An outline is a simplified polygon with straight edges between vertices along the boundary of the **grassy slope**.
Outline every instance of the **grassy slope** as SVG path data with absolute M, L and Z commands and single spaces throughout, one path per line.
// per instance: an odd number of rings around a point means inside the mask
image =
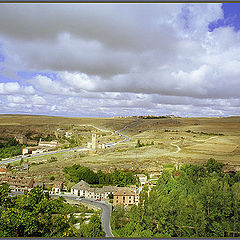
M 128 136 L 132 136 L 129 142 L 122 143 L 111 149 L 95 154 L 86 155 L 85 157 L 80 157 L 81 153 L 57 154 L 58 162 L 39 164 L 41 165 L 32 165 L 30 169 L 30 175 L 39 176 L 39 179 L 49 179 L 49 176 L 53 175 L 60 179 L 63 179 L 62 171 L 63 167 L 74 164 L 81 164 L 90 167 L 95 170 L 101 169 L 107 171 L 117 168 L 123 169 L 158 170 L 160 165 L 166 163 L 174 163 L 178 161 L 182 162 L 203 163 L 211 157 L 223 162 L 237 165 L 240 164 L 240 117 L 231 117 L 227 118 L 188 118 L 166 119 L 150 119 L 142 120 L 137 124 L 132 126 L 123 132 Z M 65 125 L 91 124 L 100 127 L 111 130 L 117 130 L 134 121 L 133 118 L 120 119 L 110 118 L 66 118 L 39 116 L 0 115 L 0 130 L 4 131 L 10 123 L 17 129 L 19 128 L 36 127 L 40 124 L 43 128 L 50 125 L 54 126 Z M 135 145 L 138 138 L 144 143 L 154 141 L 154 145 L 135 149 Z M 180 140 L 177 144 L 182 148 L 180 152 L 176 153 L 177 147 L 170 144 Z M 186 133 L 187 129 L 196 133 Z M 171 132 L 164 132 L 167 128 Z M 217 134 L 224 134 L 224 136 L 217 136 Z M 210 135 L 204 134 L 200 134 L 201 131 Z M 43 160 L 51 157 L 42 157 Z M 214 136 L 216 138 L 208 139 Z M 184 140 L 180 139 L 184 136 Z

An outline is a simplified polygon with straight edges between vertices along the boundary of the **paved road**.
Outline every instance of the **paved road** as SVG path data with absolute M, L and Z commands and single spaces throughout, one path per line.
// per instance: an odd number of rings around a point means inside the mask
M 114 237 L 111 230 L 110 223 L 110 218 L 111 214 L 112 206 L 102 201 L 100 202 L 84 198 L 86 199 L 80 199 L 79 201 L 89 204 L 90 204 L 96 207 L 101 208 L 101 217 L 103 230 L 105 234 L 105 237 Z M 61 196 L 67 199 L 73 200 L 77 200 L 80 198 L 72 195 L 66 195 L 62 194 L 60 195 L 51 195 L 51 196 L 57 197 Z
M 104 202 L 99 202 L 88 199 L 82 199 L 81 201 L 85 203 L 87 203 L 100 208 L 102 209 L 101 216 L 102 223 L 104 234 L 105 232 L 105 237 L 114 237 L 111 230 L 110 223 L 110 219 L 112 208 L 112 206 L 108 204 L 102 203 Z
M 96 201 L 89 199 L 83 199 L 77 200 L 80 198 L 72 195 L 59 194 L 61 195 L 51 194 L 49 195 L 53 197 L 57 197 L 61 196 L 65 198 L 65 199 L 76 200 L 89 204 L 90 204 L 96 207 L 101 208 L 101 217 L 103 230 L 105 234 L 105 237 L 114 237 L 111 230 L 110 223 L 110 219 L 112 208 L 112 206 L 101 201 L 101 202 Z M 18 195 L 22 195 L 25 193 L 21 192 L 16 192 L 12 191 L 10 194 L 10 196 Z
M 137 120 L 133 122 L 128 125 L 127 125 L 123 128 L 119 130 L 115 131 L 115 134 L 119 135 L 119 136 L 124 138 L 125 139 L 115 142 L 106 144 L 106 146 L 111 147 L 118 143 L 125 142 L 125 141 L 129 141 L 130 139 L 130 137 L 128 137 L 120 133 L 121 132 L 133 125 L 138 123 L 140 120 L 141 119 L 137 119 Z
M 26 156 L 18 156 L 13 158 L 0 161 L 0 165 L 5 164 L 6 164 L 19 160 L 21 160 L 21 158 L 26 158 L 44 156 L 59 153 L 61 153 L 73 151 L 81 151 L 88 150 L 88 148 L 84 147 L 76 147 L 74 148 L 61 150 L 48 152 L 43 153 L 39 154 L 35 154 L 30 156 L 24 155 Z M 119 136 L 124 138 L 124 139 L 117 142 L 111 143 L 106 144 L 107 147 L 111 147 L 115 146 L 115 144 L 126 141 L 129 141 L 130 139 L 130 138 L 121 134 L 120 132 L 124 130 L 134 124 L 135 124 L 141 120 L 137 119 L 136 121 L 126 126 L 123 129 L 116 131 L 115 130 L 115 134 L 119 135 Z M 103 129 L 97 127 L 89 124 L 89 126 L 91 126 L 97 129 L 102 131 L 111 132 L 113 133 L 114 132 Z
M 55 151 L 47 152 L 39 154 L 35 154 L 30 156 L 24 155 L 26 156 L 17 156 L 17 157 L 5 160 L 3 160 L 0 162 L 0 166 L 2 164 L 6 164 L 22 159 L 20 158 L 25 158 L 36 157 L 49 155 L 59 153 L 61 153 L 73 151 L 78 151 L 83 150 L 81 151 L 88 150 L 88 148 L 84 147 L 77 147 L 75 148 L 67 149 Z

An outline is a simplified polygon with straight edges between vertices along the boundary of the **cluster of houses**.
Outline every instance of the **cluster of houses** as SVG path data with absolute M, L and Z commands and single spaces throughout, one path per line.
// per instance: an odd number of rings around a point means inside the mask
M 138 204 L 139 200 L 139 195 L 142 189 L 142 186 L 147 183 L 147 176 L 143 174 L 136 174 L 140 182 L 140 187 L 138 188 L 134 185 L 127 187 L 108 186 L 104 186 L 101 188 L 95 187 L 97 188 L 92 188 L 88 183 L 82 180 L 78 183 L 71 187 L 71 194 L 80 197 L 87 198 L 95 200 L 104 200 L 109 199 L 109 195 L 111 194 L 113 198 L 113 205 L 122 204 L 126 206 L 136 204 Z M 30 191 L 34 187 L 38 185 L 33 178 L 29 177 L 25 177 L 15 176 L 7 174 L 7 169 L 3 167 L 0 170 L 0 185 L 7 183 L 12 191 Z M 63 182 L 54 182 L 52 189 L 51 194 L 60 194 L 64 192 Z
M 136 177 L 138 177 L 140 183 L 140 187 L 138 188 L 134 185 L 127 187 L 108 186 L 104 186 L 101 188 L 93 188 L 86 182 L 82 180 L 78 183 L 72 186 L 71 190 L 71 194 L 80 197 L 87 198 L 95 200 L 104 200 L 108 199 L 110 193 L 111 194 L 113 195 L 113 203 L 114 205 L 118 204 L 129 205 L 138 204 L 139 200 L 139 195 L 142 189 L 142 186 L 149 182 L 147 182 L 147 176 L 143 174 L 137 174 Z M 52 192 L 54 194 L 59 194 L 62 192 L 63 188 L 63 183 L 61 182 L 57 182 L 53 185 Z
M 27 178 L 12 176 L 1 176 L 0 179 L 0 185 L 4 184 L 2 183 L 7 183 L 9 186 L 11 190 L 16 191 L 22 191 L 22 192 L 31 190 L 34 186 L 34 179 L 32 178 Z
M 40 138 L 40 142 L 39 140 L 38 146 L 30 147 L 23 148 L 22 153 L 23 155 L 30 154 L 37 154 L 49 151 L 55 150 L 59 145 L 58 141 L 54 140 L 55 141 L 42 141 Z
M 143 188 L 138 188 L 134 185 L 127 187 L 106 186 L 104 186 L 101 188 L 91 188 L 89 184 L 82 180 L 78 183 L 71 187 L 71 194 L 77 196 L 91 199 L 96 200 L 104 200 L 108 198 L 110 193 L 111 194 L 113 195 L 113 205 L 118 204 L 129 205 L 138 204 L 140 190 Z

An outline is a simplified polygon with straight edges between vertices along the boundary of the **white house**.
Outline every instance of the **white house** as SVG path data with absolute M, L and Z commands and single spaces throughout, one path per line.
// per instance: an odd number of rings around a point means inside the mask
M 38 144 L 38 146 L 43 147 L 57 147 L 58 146 L 58 142 L 56 141 L 42 141 L 41 138 Z
M 90 198 L 95 199 L 106 199 L 111 192 L 112 194 L 119 188 L 115 186 L 104 186 L 101 188 L 91 188 L 89 184 L 82 180 L 81 181 L 73 186 L 72 186 L 71 190 L 71 194 L 82 197 Z
M 145 185 L 147 182 L 147 176 L 143 174 L 136 174 L 136 178 L 137 176 L 139 180 L 141 186 Z
M 81 181 L 73 186 L 72 186 L 71 190 L 71 194 L 78 196 L 83 196 L 85 197 L 86 190 L 90 188 L 90 185 L 84 181 L 82 179 Z

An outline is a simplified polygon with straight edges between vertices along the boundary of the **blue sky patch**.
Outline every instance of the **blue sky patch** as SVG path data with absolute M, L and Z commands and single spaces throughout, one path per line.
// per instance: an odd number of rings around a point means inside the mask
M 53 79 L 51 80 L 56 80 L 57 78 L 57 74 L 55 73 L 38 72 L 32 72 L 24 71 L 21 71 L 17 72 L 17 75 L 22 78 L 26 79 L 30 79 L 38 75 L 46 76 L 47 77 Z
M 210 32 L 212 32 L 215 28 L 224 27 L 233 27 L 235 31 L 238 31 L 240 28 L 240 3 L 223 3 L 222 8 L 224 13 L 224 17 L 223 19 L 219 19 L 216 21 L 210 23 L 208 27 Z

